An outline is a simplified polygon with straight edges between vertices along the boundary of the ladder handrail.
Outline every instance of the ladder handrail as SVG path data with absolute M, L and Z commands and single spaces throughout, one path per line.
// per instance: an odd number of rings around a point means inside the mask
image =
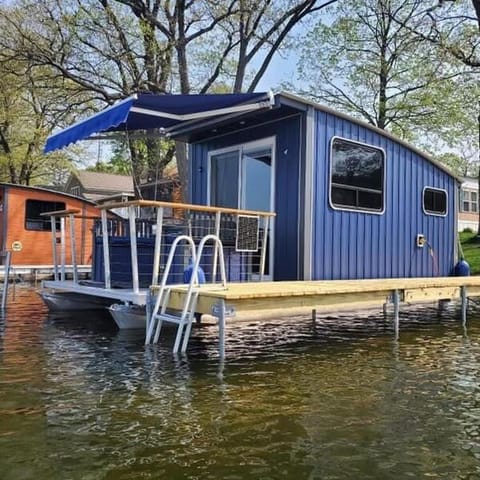
M 155 304 L 154 308 L 153 308 L 150 321 L 146 321 L 146 333 L 145 344 L 150 343 L 154 328 L 154 321 L 162 302 L 166 287 L 167 282 L 176 249 L 181 241 L 185 241 L 191 246 L 191 256 L 196 264 L 196 251 L 195 244 L 191 236 L 185 235 L 181 235 L 176 237 L 171 246 L 165 269 L 163 273 L 162 280 Z M 192 272 L 191 281 L 197 280 L 197 276 L 196 272 Z
M 197 251 L 197 258 L 193 268 L 192 277 L 197 274 L 200 264 L 200 262 L 205 244 L 210 240 L 214 241 L 216 253 L 215 257 L 220 256 L 220 269 L 222 284 L 223 288 L 226 288 L 227 283 L 226 276 L 225 263 L 224 258 L 223 245 L 220 239 L 217 235 L 209 234 L 204 236 L 200 242 Z M 216 275 L 216 272 L 212 272 L 212 275 Z M 214 259 L 216 262 L 217 258 Z
M 157 344 L 163 320 L 177 323 L 178 327 L 175 341 L 173 349 L 173 353 L 177 353 L 181 345 L 181 352 L 184 353 L 187 347 L 194 315 L 199 293 L 198 272 L 200 267 L 200 263 L 204 248 L 207 242 L 213 241 L 215 245 L 215 261 L 219 260 L 222 285 L 225 289 L 227 284 L 223 249 L 223 245 L 220 239 L 217 235 L 209 234 L 202 238 L 196 251 L 193 239 L 187 235 L 182 235 L 176 238 L 170 249 L 168 260 L 164 271 L 161 285 L 155 303 L 155 307 L 151 312 L 151 316 L 147 319 L 145 344 L 150 343 L 153 335 L 153 342 Z M 175 251 L 180 241 L 188 241 L 192 250 L 193 268 L 185 297 L 182 311 L 180 315 L 176 316 L 174 321 L 172 316 L 165 313 L 168 304 L 171 288 L 167 288 L 166 282 L 168 277 Z M 212 273 L 216 276 L 215 272 Z M 161 312 L 159 312 L 161 306 Z

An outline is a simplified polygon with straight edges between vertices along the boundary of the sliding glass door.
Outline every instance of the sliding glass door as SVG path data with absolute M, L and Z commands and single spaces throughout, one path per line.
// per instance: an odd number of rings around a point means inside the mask
M 275 139 L 272 138 L 211 152 L 209 156 L 209 199 L 210 205 L 232 208 L 236 208 L 257 211 L 274 211 L 274 151 Z M 270 265 L 272 265 L 273 253 L 273 227 L 271 224 L 268 244 L 265 275 L 271 277 Z

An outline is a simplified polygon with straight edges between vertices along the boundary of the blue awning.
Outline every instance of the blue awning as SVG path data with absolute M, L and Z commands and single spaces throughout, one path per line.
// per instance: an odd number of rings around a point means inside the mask
M 168 131 L 185 122 L 232 113 L 239 113 L 261 108 L 266 108 L 273 105 L 273 96 L 268 93 L 251 93 L 249 94 L 207 94 L 185 95 L 171 95 L 137 94 L 65 129 L 48 137 L 44 150 L 45 153 L 60 149 L 68 145 L 102 132 L 126 131 L 160 129 Z

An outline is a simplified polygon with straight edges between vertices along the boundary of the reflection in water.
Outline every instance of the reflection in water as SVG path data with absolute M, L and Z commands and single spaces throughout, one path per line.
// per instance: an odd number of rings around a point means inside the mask
M 222 366 L 217 359 L 217 328 L 204 326 L 194 330 L 188 356 L 172 357 L 170 350 L 174 335 L 166 339 L 166 346 L 143 346 L 143 331 L 117 331 L 109 318 L 83 312 L 78 315 L 48 315 L 33 292 L 25 288 L 0 322 L 0 471 L 2 480 L 29 478 L 48 479 L 228 478 L 314 478 L 329 479 L 480 478 L 480 350 L 478 342 L 480 327 L 472 317 L 466 335 L 458 319 L 458 312 L 450 307 L 439 315 L 436 309 L 402 312 L 399 342 L 394 340 L 391 322 L 378 315 L 322 317 L 314 325 L 309 319 L 293 317 L 283 322 L 250 323 L 228 328 L 226 362 Z

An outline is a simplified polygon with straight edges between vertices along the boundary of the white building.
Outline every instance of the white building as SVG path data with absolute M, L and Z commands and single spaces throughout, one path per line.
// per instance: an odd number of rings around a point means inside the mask
M 478 203 L 479 195 L 479 181 L 477 177 L 465 177 L 461 187 L 458 220 L 458 231 L 461 232 L 468 228 L 475 232 L 478 230 L 479 220 L 479 201 Z

